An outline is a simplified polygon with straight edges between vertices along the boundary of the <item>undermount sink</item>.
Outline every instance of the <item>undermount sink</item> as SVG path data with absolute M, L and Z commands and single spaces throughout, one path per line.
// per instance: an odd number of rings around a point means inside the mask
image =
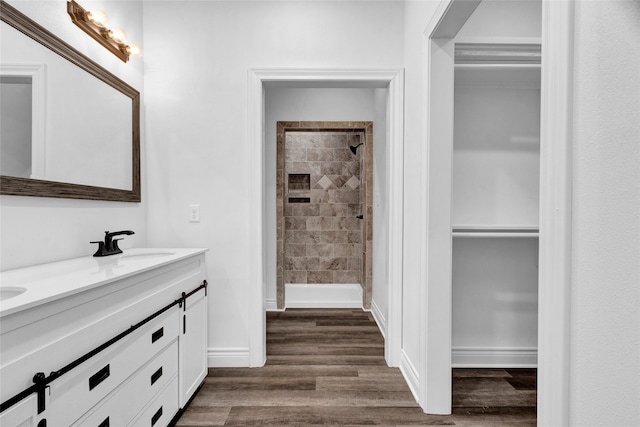
M 26 288 L 18 287 L 7 287 L 5 288 L 0 288 L 0 301 L 3 301 L 17 296 L 20 295 L 26 291 Z

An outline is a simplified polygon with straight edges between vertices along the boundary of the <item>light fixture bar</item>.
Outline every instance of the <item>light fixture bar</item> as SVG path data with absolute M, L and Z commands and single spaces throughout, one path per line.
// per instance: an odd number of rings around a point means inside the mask
M 71 18 L 72 22 L 124 62 L 129 61 L 130 51 L 129 46 L 125 43 L 117 41 L 110 37 L 110 29 L 95 24 L 89 17 L 90 13 L 84 9 L 77 3 L 73 0 L 67 1 L 67 11 Z

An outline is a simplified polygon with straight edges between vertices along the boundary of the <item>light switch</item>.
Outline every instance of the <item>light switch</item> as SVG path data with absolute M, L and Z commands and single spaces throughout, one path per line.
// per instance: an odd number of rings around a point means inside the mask
M 200 220 L 200 206 L 198 205 L 189 205 L 189 211 L 188 216 L 189 222 L 199 222 Z

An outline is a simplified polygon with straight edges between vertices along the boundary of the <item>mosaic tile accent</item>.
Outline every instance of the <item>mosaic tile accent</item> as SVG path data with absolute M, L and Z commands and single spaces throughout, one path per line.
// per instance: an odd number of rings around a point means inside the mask
M 325 175 L 323 175 L 318 181 L 318 183 L 322 189 L 327 190 L 329 187 L 334 185 L 333 181 Z
M 353 176 L 344 184 L 353 190 L 357 189 L 360 185 L 360 180 L 355 176 Z

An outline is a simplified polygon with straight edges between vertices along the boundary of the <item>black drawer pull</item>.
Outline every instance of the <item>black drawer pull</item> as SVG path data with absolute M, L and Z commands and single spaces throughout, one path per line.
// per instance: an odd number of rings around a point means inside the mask
M 110 376 L 110 365 L 108 364 L 103 368 L 89 378 L 89 389 L 91 390 L 93 389 Z
M 152 374 L 151 379 L 151 385 L 152 385 L 162 376 L 163 372 L 162 367 L 160 367 L 156 372 Z
M 163 327 L 152 333 L 152 343 L 154 343 L 158 340 L 163 337 Z
M 109 427 L 110 425 L 110 421 L 108 416 L 107 418 L 98 425 L 98 427 Z
M 156 422 L 161 418 L 163 411 L 162 405 L 156 412 L 153 416 L 151 420 L 151 426 L 155 425 Z

